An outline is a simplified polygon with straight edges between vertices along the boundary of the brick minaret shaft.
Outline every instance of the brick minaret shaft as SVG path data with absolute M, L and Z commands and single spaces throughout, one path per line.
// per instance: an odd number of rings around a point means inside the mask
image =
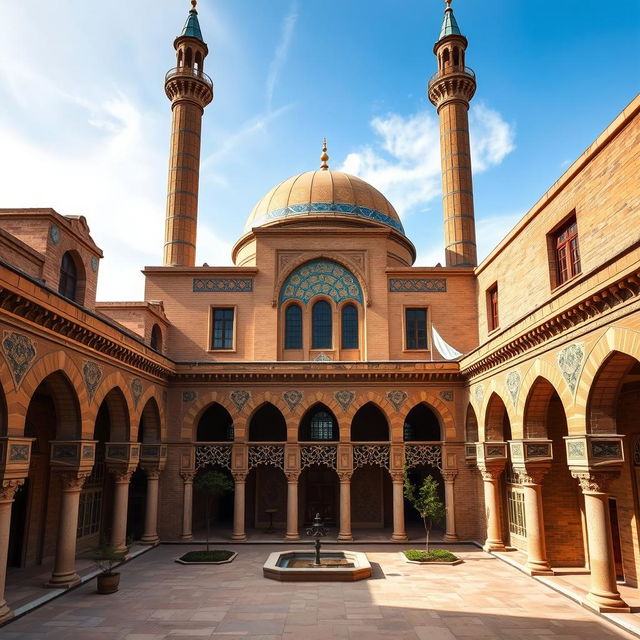
M 204 61 L 208 53 L 208 47 L 203 41 L 196 10 L 196 0 L 191 0 L 192 7 L 181 35 L 174 40 L 177 58 L 177 66 L 168 72 L 165 81 L 165 91 L 172 104 L 172 119 L 164 251 L 164 266 L 195 266 L 195 261 L 201 138 L 201 124 L 204 108 L 213 100 L 213 85 L 211 80 L 204 72 Z
M 450 5 L 452 0 L 448 0 L 440 36 L 433 49 L 438 61 L 438 72 L 429 80 L 428 97 L 435 106 L 439 115 L 445 239 L 446 266 L 477 266 L 477 257 L 468 117 L 469 103 L 476 90 L 475 73 L 465 65 L 465 53 L 468 40 L 461 34 Z

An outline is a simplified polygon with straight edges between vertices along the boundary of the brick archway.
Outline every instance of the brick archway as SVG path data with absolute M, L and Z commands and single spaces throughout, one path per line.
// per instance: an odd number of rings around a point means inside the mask
M 211 404 L 218 403 L 227 410 L 234 420 L 234 425 L 236 433 L 236 439 L 241 441 L 246 439 L 244 433 L 247 422 L 246 417 L 238 417 L 239 412 L 230 400 L 228 392 L 208 391 L 209 392 L 199 393 L 197 398 L 182 418 L 182 425 L 180 434 L 182 439 L 191 442 L 196 440 L 197 429 L 200 418 Z

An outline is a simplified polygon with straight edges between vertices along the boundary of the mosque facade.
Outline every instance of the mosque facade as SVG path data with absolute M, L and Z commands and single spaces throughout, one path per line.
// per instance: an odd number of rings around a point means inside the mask
M 172 116 L 163 265 L 145 267 L 144 302 L 95 302 L 100 252 L 83 217 L 63 216 L 50 209 L 0 210 L 0 566 L 18 577 L 22 568 L 51 564 L 50 587 L 69 587 L 77 583 L 76 556 L 103 539 L 124 550 L 131 538 L 147 545 L 198 538 L 204 524 L 204 500 L 194 488 L 199 473 L 215 468 L 232 478 L 235 490 L 217 504 L 216 520 L 230 540 L 242 542 L 266 529 L 276 539 L 294 541 L 318 512 L 340 540 L 348 542 L 373 531 L 403 545 L 414 522 L 402 496 L 404 476 L 437 478 L 447 510 L 441 533 L 444 542 L 477 541 L 488 551 L 520 550 L 527 557 L 525 571 L 538 576 L 569 567 L 590 571 L 590 590 L 584 602 L 601 611 L 628 611 L 616 581 L 637 587 L 640 567 L 640 321 L 638 313 L 640 286 L 640 97 L 630 103 L 479 265 L 477 261 L 468 113 L 477 80 L 466 59 L 467 42 L 448 3 L 434 53 L 437 67 L 426 89 L 440 120 L 445 265 L 415 267 L 416 252 L 391 201 L 357 176 L 333 170 L 325 143 L 318 168 L 286 179 L 259 199 L 232 251 L 233 267 L 195 266 L 201 124 L 204 111 L 214 101 L 213 82 L 205 71 L 207 52 L 195 5 L 175 43 L 176 63 L 164 80 Z M 0 617 L 13 615 L 5 600 Z

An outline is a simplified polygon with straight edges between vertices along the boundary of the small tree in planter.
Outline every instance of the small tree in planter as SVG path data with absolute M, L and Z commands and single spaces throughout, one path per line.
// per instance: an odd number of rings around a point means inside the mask
M 91 554 L 96 564 L 101 571 L 97 578 L 97 591 L 101 594 L 108 594 L 116 592 L 119 587 L 120 573 L 113 571 L 114 566 L 124 560 L 128 550 L 117 551 L 112 545 L 104 544 L 92 550 Z
M 458 559 L 453 555 L 438 549 L 430 553 L 429 546 L 430 532 L 433 525 L 442 521 L 446 513 L 445 506 L 438 495 L 438 483 L 431 475 L 427 476 L 419 487 L 412 483 L 405 469 L 404 492 L 405 497 L 421 516 L 425 530 L 426 537 L 425 541 L 426 551 L 413 553 L 414 550 L 405 553 L 409 559 L 438 560 L 443 560 L 441 552 L 452 556 L 453 560 Z M 414 557 L 409 557 L 410 552 Z M 418 554 L 423 557 L 418 559 Z
M 211 513 L 214 500 L 229 492 L 234 491 L 234 484 L 225 474 L 217 470 L 208 470 L 197 476 L 194 484 L 196 489 L 201 493 L 205 495 L 206 538 L 206 550 L 208 554 L 210 550 L 209 540 L 210 538 Z

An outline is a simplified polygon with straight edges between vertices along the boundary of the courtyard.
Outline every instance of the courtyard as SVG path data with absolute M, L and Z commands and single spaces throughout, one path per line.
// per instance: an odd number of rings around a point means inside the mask
M 279 583 L 262 578 L 262 564 L 271 551 L 284 548 L 280 545 L 228 545 L 240 553 L 232 564 L 216 566 L 181 566 L 172 561 L 187 550 L 202 548 L 194 545 L 161 545 L 121 567 L 121 588 L 115 595 L 96 595 L 94 579 L 0 629 L 0 638 L 10 640 L 181 640 L 197 638 L 322 639 L 467 640 L 478 638 L 508 640 L 599 640 L 635 637 L 474 546 L 457 546 L 454 550 L 465 562 L 458 566 L 416 566 L 403 562 L 397 545 L 344 545 L 367 553 L 374 569 L 373 578 L 357 583 Z

